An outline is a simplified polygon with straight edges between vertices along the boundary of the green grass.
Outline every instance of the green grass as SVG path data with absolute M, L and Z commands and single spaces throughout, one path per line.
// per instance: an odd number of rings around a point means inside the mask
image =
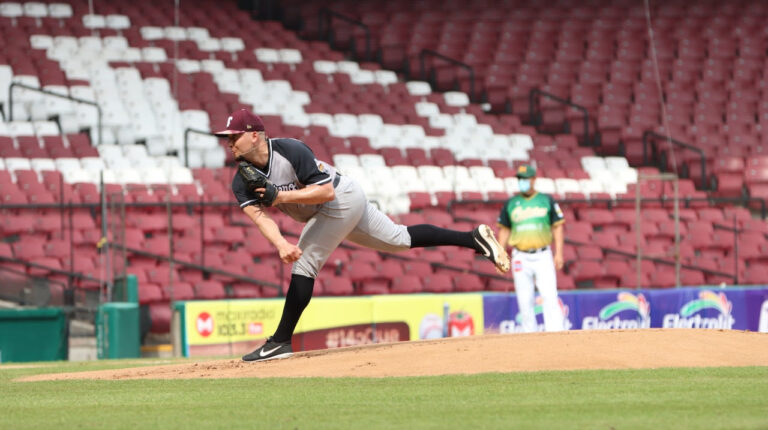
M 768 367 L 599 371 L 547 372 L 438 377 L 365 379 L 346 378 L 178 380 L 12 382 L 17 377 L 34 374 L 122 367 L 136 362 L 61 363 L 51 367 L 0 370 L 0 429 L 47 428 L 149 428 L 398 429 L 493 428 L 594 429 L 768 429 Z

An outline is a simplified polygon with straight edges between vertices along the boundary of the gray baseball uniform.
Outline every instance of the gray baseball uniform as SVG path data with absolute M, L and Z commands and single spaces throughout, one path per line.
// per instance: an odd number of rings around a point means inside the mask
M 350 177 L 341 175 L 331 164 L 316 159 L 310 148 L 300 140 L 288 138 L 270 138 L 269 143 L 269 159 L 265 170 L 256 169 L 263 174 L 280 190 L 302 189 L 308 185 L 320 185 L 333 181 L 336 199 L 319 205 L 294 204 L 277 204 L 276 208 L 299 222 L 306 223 L 297 245 L 302 251 L 302 256 L 293 264 L 292 273 L 312 278 L 316 277 L 334 249 L 345 239 L 373 249 L 390 252 L 404 251 L 410 248 L 411 238 L 405 226 L 396 224 L 368 201 L 360 185 Z M 253 190 L 248 190 L 241 176 L 235 173 L 232 184 L 232 190 L 241 208 L 257 203 L 257 197 Z

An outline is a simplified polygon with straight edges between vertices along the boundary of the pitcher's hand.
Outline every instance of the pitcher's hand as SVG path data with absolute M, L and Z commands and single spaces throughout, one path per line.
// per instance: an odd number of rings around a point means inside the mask
M 300 258 L 302 254 L 302 250 L 297 246 L 286 241 L 280 246 L 278 248 L 279 255 L 281 260 L 285 263 L 292 263 L 296 261 Z

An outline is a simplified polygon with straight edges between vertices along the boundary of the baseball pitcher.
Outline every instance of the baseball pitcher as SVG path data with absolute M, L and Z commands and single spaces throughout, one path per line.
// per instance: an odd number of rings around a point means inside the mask
M 556 271 L 563 267 L 563 225 L 565 221 L 561 209 L 551 196 L 536 192 L 534 188 L 536 172 L 532 165 L 520 165 L 517 171 L 517 175 L 520 193 L 510 198 L 503 207 L 498 219 L 499 229 L 498 242 L 512 247 L 512 266 L 517 300 L 524 332 L 532 332 L 537 330 L 535 311 L 535 286 L 542 297 L 544 322 L 546 331 L 559 331 L 564 329 L 564 320 L 557 293 Z M 553 238 L 555 243 L 554 258 L 551 246 Z
M 292 274 L 282 316 L 277 329 L 264 345 L 243 357 L 243 361 L 258 361 L 289 357 L 292 353 L 291 339 L 301 314 L 310 301 L 315 279 L 333 250 L 345 239 L 376 250 L 391 252 L 403 251 L 412 248 L 451 245 L 473 249 L 488 258 L 501 273 L 509 271 L 509 258 L 504 248 L 497 242 L 492 229 L 486 225 L 481 225 L 471 231 L 461 232 L 425 224 L 410 226 L 398 225 L 368 201 L 360 185 L 350 177 L 342 175 L 332 165 L 316 159 L 310 148 L 300 140 L 285 138 L 267 138 L 262 118 L 242 108 L 229 117 L 226 129 L 214 134 L 227 138 L 228 145 L 239 165 L 232 183 L 232 190 L 242 209 L 264 236 L 277 249 L 281 261 L 292 264 Z M 297 244 L 292 243 L 282 236 L 278 226 L 264 210 L 268 207 L 274 207 L 305 225 Z

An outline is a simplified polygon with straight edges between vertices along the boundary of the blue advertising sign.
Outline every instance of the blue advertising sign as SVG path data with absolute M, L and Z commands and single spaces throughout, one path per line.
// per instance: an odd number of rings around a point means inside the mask
M 672 290 L 659 290 L 650 292 L 651 302 L 654 309 L 652 320 L 652 327 L 669 328 L 693 328 L 734 329 L 745 330 L 747 326 L 744 289 L 736 289 L 728 290 L 717 288 L 681 288 Z
M 651 308 L 646 292 L 610 291 L 612 292 L 598 292 L 586 294 L 578 294 L 579 328 L 585 330 L 627 329 L 648 328 L 652 325 L 650 316 Z
M 565 328 L 589 330 L 653 328 L 702 328 L 746 330 L 768 332 L 768 288 L 692 288 L 625 290 L 567 291 L 559 293 L 559 305 L 565 319 Z M 515 295 L 511 294 L 485 294 L 483 302 L 484 309 L 485 333 L 513 333 L 522 331 L 518 305 Z M 539 332 L 544 330 L 541 296 L 537 296 L 535 310 Z

